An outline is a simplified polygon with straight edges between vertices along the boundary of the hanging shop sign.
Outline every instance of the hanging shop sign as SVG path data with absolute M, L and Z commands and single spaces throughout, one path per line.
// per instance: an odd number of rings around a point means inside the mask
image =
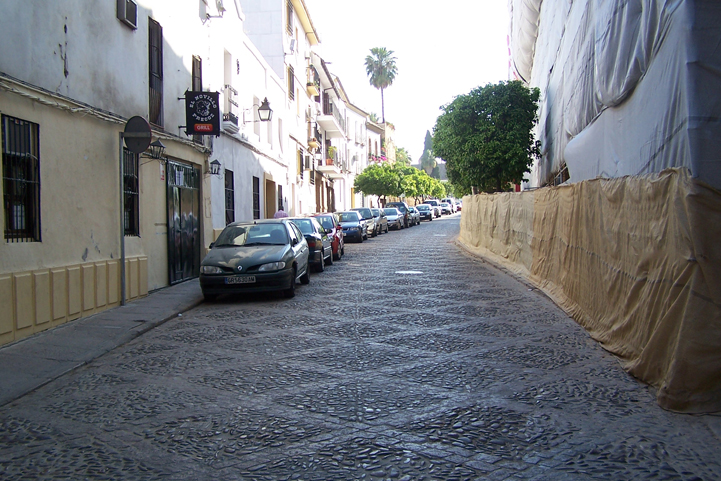
M 209 135 L 220 136 L 220 123 L 219 92 L 202 92 L 186 91 L 185 95 L 186 113 L 186 135 Z

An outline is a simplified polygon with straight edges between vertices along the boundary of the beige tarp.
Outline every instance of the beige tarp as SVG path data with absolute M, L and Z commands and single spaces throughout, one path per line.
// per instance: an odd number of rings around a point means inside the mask
M 590 180 L 569 185 L 519 193 L 468 196 L 464 198 L 459 241 L 472 251 L 487 256 L 537 285 L 608 350 L 618 356 L 626 370 L 638 378 L 656 387 L 659 405 L 667 409 L 684 412 L 721 412 L 721 192 L 691 178 L 689 171 L 673 169 L 645 176 Z

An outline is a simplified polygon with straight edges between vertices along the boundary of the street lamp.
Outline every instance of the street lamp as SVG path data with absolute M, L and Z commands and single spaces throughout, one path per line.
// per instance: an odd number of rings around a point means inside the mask
M 268 99 L 266 97 L 261 104 L 258 109 L 258 113 L 259 117 L 262 122 L 270 121 L 272 117 L 273 111 L 270 107 Z
M 210 174 L 213 175 L 219 175 L 220 173 L 220 169 L 221 165 L 219 161 L 217 159 L 209 163 L 210 169 Z
M 158 139 L 151 143 L 149 147 L 150 153 L 151 158 L 156 159 L 162 159 L 164 153 L 165 147 L 163 143 Z

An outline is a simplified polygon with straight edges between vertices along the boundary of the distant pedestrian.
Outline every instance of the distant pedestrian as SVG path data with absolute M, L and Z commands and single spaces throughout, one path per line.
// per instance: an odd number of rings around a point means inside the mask
M 283 210 L 283 206 L 281 205 L 278 211 L 274 214 L 274 218 L 282 218 L 290 216 Z

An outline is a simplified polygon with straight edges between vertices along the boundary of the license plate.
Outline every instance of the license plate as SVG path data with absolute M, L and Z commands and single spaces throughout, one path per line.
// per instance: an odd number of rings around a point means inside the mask
M 225 283 L 228 284 L 242 284 L 253 283 L 257 282 L 255 276 L 246 276 L 242 277 L 226 277 L 225 279 Z

